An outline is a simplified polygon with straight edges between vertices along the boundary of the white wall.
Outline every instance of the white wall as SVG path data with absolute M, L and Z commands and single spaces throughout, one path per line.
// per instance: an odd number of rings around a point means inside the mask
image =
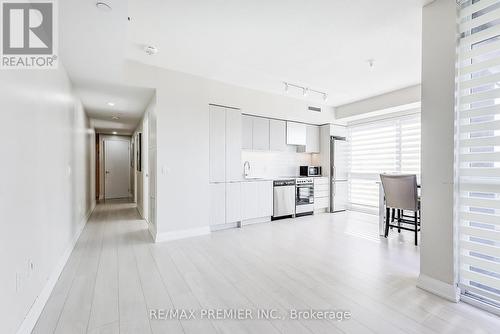
M 413 105 L 421 101 L 421 85 L 416 85 L 397 90 L 348 104 L 336 107 L 335 114 L 336 119 L 341 120 L 345 118 L 353 118 L 357 116 L 361 116 L 364 117 L 368 113 L 386 110 L 390 112 L 393 112 L 405 105 Z
M 320 124 L 332 122 L 334 116 L 332 108 L 327 108 L 321 113 L 307 111 L 308 103 L 302 100 L 280 95 L 270 94 L 226 84 L 190 75 L 144 65 L 134 62 L 128 62 L 126 68 L 128 76 L 126 80 L 137 85 L 156 88 L 157 100 L 157 187 L 157 226 L 159 234 L 175 231 L 192 230 L 209 226 L 208 215 L 209 204 L 208 177 L 209 147 L 208 105 L 211 103 L 241 108 L 243 113 Z
M 138 134 L 142 132 L 142 170 L 137 172 L 137 160 L 134 168 L 137 187 L 137 207 L 140 214 L 145 220 L 149 222 L 149 189 L 150 167 L 149 169 L 150 161 L 149 155 L 150 137 L 149 133 L 150 131 L 150 115 L 154 113 L 154 109 L 156 104 L 156 96 L 153 97 L 146 108 L 144 115 L 139 124 L 132 137 L 135 142 L 135 149 L 134 156 L 137 157 L 138 143 Z
M 0 189 L 0 223 L 2 231 L 0 235 L 0 315 L 0 333 L 15 333 L 27 315 L 26 328 L 34 323 L 50 291 L 94 205 L 94 151 L 95 136 L 80 102 L 74 97 L 69 79 L 61 65 L 58 70 L 36 70 L 2 71 L 0 78 L 0 119 L 2 125 L 0 151 L 1 160 L 0 171 L 2 178 Z M 35 266 L 30 270 L 30 260 Z
M 438 0 L 423 8 L 423 57 L 422 80 L 422 106 L 421 110 L 422 132 L 422 223 L 420 255 L 420 272 L 419 286 L 450 299 L 455 299 L 456 291 L 455 287 L 456 279 L 455 271 L 453 205 L 454 185 L 454 132 L 455 80 L 455 53 L 457 37 L 456 22 L 456 6 L 455 1 L 447 0 Z

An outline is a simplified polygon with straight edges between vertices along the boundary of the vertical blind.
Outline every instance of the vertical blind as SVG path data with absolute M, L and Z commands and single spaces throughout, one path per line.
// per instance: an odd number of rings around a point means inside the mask
M 378 213 L 379 186 L 376 182 L 380 180 L 380 173 L 407 173 L 420 175 L 420 114 L 417 113 L 409 116 L 399 117 L 348 126 L 349 158 L 349 200 L 351 209 L 374 213 Z
M 464 296 L 481 300 L 494 307 L 500 305 L 500 0 L 479 0 L 461 2 L 459 12 L 459 28 L 460 38 L 458 50 L 457 97 L 457 169 L 458 185 L 456 213 L 459 229 L 460 271 L 459 271 L 461 291 Z

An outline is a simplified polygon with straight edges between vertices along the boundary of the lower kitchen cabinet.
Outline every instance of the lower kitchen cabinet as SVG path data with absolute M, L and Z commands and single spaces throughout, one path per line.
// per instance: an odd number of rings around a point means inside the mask
M 329 207 L 330 197 L 330 187 L 329 183 L 330 183 L 329 177 L 319 177 L 314 179 L 314 211 L 326 211 Z
M 226 183 L 226 195 L 225 202 L 226 218 L 226 223 L 233 223 L 240 222 L 242 217 L 241 212 L 242 207 L 241 202 L 241 182 L 235 182 L 233 183 Z
M 226 220 L 226 183 L 212 183 L 209 185 L 210 199 L 210 214 L 209 221 L 211 226 L 225 224 Z
M 237 223 L 245 221 L 250 222 L 264 221 L 269 219 L 273 214 L 273 181 L 253 181 L 251 182 L 240 182 L 212 183 L 209 185 L 210 193 L 210 226 L 214 227 L 214 230 L 235 227 Z
M 242 221 L 255 219 L 271 217 L 273 213 L 273 181 L 253 181 L 251 182 L 242 182 L 241 187 Z

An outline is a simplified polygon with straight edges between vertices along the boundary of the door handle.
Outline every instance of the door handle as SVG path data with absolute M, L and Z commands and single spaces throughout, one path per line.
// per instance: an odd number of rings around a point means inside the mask
M 105 173 L 106 174 L 110 174 L 110 171 L 106 170 Z

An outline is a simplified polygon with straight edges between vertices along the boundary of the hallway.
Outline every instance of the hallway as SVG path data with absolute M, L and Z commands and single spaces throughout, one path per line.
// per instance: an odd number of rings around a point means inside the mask
M 116 201 L 98 205 L 83 232 L 36 326 L 34 333 L 258 333 L 470 333 L 494 333 L 500 324 L 497 318 L 463 303 L 454 304 L 415 288 L 415 278 L 418 271 L 418 251 L 407 242 L 393 238 L 388 240 L 365 237 L 372 232 L 376 233 L 376 225 L 360 214 L 320 215 L 298 219 L 292 224 L 286 220 L 269 224 L 260 224 L 239 229 L 223 231 L 206 236 L 153 245 L 145 222 L 140 219 L 134 204 Z M 245 308 L 255 309 L 278 309 L 281 315 L 287 315 L 288 309 L 332 309 L 352 312 L 352 319 L 345 321 L 307 320 L 209 320 L 197 318 L 193 320 L 149 320 L 149 309 L 162 309 Z

